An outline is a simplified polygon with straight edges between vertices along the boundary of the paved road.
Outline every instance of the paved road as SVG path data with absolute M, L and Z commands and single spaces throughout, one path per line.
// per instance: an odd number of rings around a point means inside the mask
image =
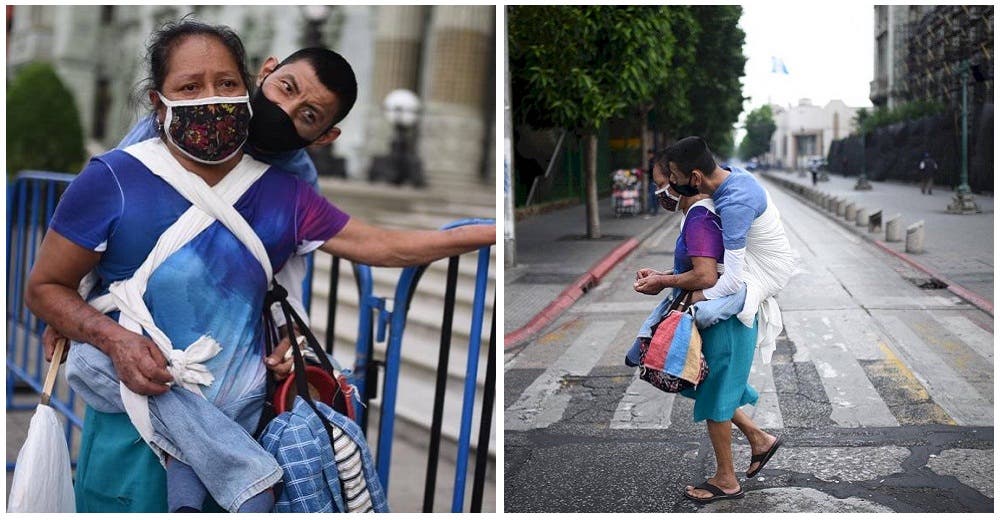
M 505 510 L 509 512 L 692 511 L 764 512 L 827 511 L 856 512 L 986 512 L 993 508 L 993 318 L 944 290 L 918 288 L 922 275 L 773 186 L 769 190 L 781 210 L 792 245 L 801 257 L 801 271 L 779 297 L 785 328 L 771 365 L 756 360 L 750 382 L 761 392 L 758 406 L 745 409 L 762 427 L 785 438 L 785 445 L 763 472 L 745 485 L 745 499 L 700 506 L 681 497 L 683 487 L 714 473 L 714 459 L 703 424 L 693 424 L 691 401 L 659 392 L 640 380 L 621 361 L 638 327 L 656 301 L 630 290 L 636 268 L 669 265 L 677 228 L 666 224 L 529 346 L 505 353 Z M 741 434 L 733 430 L 738 475 L 749 463 L 749 448 Z

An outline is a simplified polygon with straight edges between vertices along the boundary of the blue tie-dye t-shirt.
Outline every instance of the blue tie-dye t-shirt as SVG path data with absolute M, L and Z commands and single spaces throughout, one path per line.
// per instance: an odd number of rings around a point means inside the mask
M 264 378 L 261 314 L 268 282 L 258 261 L 228 229 L 216 221 L 166 260 L 150 277 L 144 300 L 159 328 L 170 338 L 174 348 L 183 349 L 205 334 L 222 344 L 223 351 L 205 364 L 217 379 L 203 394 L 217 404 L 229 403 L 261 390 Z M 92 159 L 64 193 L 49 228 L 85 249 L 103 252 L 95 271 L 101 280 L 93 295 L 106 292 L 110 283 L 131 277 L 153 248 L 159 236 L 191 206 L 188 201 L 134 157 L 118 149 Z M 315 192 L 308 184 L 272 166 L 239 199 L 234 206 L 261 239 L 275 273 L 294 254 L 319 245 L 334 236 L 347 224 L 350 217 Z

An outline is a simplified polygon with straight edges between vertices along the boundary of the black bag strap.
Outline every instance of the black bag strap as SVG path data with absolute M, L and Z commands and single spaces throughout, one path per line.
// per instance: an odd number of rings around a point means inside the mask
M 265 326 L 270 332 L 265 332 L 265 338 L 277 338 L 278 332 L 273 319 L 270 315 L 272 305 L 277 302 L 285 319 L 285 337 L 289 340 L 293 357 L 293 368 L 297 393 L 306 402 L 323 424 L 329 438 L 331 449 L 334 449 L 333 425 L 318 408 L 309 393 L 306 372 L 306 362 L 297 341 L 295 341 L 295 325 L 306 338 L 320 362 L 321 367 L 333 376 L 334 368 L 311 331 L 287 300 L 288 291 L 275 282 L 265 298 L 264 318 Z M 267 379 L 268 384 L 265 408 L 261 416 L 255 436 L 258 439 L 269 421 L 275 417 L 273 401 L 274 389 L 277 385 L 273 375 L 268 371 Z M 265 340 L 266 355 L 270 355 L 277 342 L 270 345 Z M 270 417 L 264 420 L 270 409 Z
M 691 301 L 693 297 L 693 291 L 686 290 L 682 290 L 680 294 L 676 297 L 668 308 L 668 312 L 674 310 L 685 311 L 691 305 Z

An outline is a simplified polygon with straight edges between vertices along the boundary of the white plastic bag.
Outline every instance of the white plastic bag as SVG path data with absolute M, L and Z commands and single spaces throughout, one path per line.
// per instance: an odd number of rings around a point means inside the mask
M 17 458 L 8 504 L 8 512 L 27 513 L 33 512 L 56 513 L 72 513 L 76 512 L 69 451 L 62 427 L 55 410 L 50 406 L 39 404 L 31 420 L 26 440 Z

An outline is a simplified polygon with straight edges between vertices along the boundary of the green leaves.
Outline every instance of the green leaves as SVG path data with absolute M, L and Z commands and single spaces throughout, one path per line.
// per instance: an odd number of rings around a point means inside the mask
M 877 128 L 899 122 L 917 119 L 943 112 L 946 108 L 943 104 L 932 101 L 914 101 L 899 105 L 891 109 L 881 106 L 870 112 L 866 108 L 859 109 L 854 118 L 855 125 L 861 135 L 870 133 Z
M 768 104 L 753 110 L 747 115 L 745 125 L 747 133 L 744 138 L 739 147 L 739 154 L 740 158 L 745 160 L 762 155 L 769 150 L 771 137 L 776 129 L 771 108 Z
M 33 169 L 60 172 L 78 172 L 84 157 L 83 134 L 79 116 L 72 94 L 63 84 L 51 66 L 46 63 L 30 63 L 18 72 L 16 77 L 9 85 L 7 92 L 7 170 L 9 176 L 16 175 L 20 170 Z
M 579 131 L 594 131 L 610 118 L 623 115 L 630 106 L 651 100 L 667 75 L 673 54 L 673 40 L 670 30 L 668 8 L 644 6 L 510 6 L 508 25 L 512 96 L 516 118 L 537 127 L 557 126 Z

